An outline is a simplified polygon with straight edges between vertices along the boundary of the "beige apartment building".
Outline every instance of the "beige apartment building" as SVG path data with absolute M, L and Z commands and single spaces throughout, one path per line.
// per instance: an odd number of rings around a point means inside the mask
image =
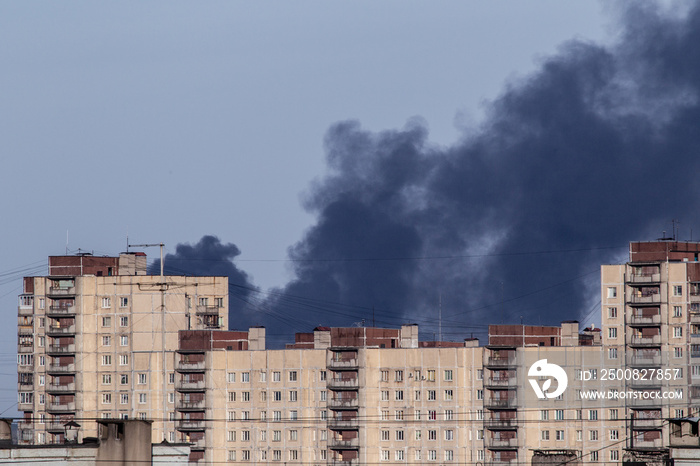
M 700 387 L 700 243 L 663 242 L 631 243 L 629 263 L 601 266 L 601 328 L 580 328 L 577 321 L 564 321 L 561 326 L 491 325 L 486 346 L 471 338 L 460 342 L 419 341 L 417 325 L 404 325 L 400 329 L 316 327 L 313 332 L 296 334 L 295 342 L 280 350 L 266 349 L 265 328 L 227 332 L 226 278 L 146 276 L 144 256 L 51 258 L 49 276 L 26 279 L 19 310 L 19 344 L 20 410 L 26 414 L 19 431 L 26 443 L 61 442 L 66 420 L 127 417 L 153 420 L 153 438 L 191 444 L 190 464 L 296 464 L 300 465 L 461 464 L 505 465 L 553 463 L 614 465 L 668 455 L 669 419 L 697 414 Z M 566 374 L 566 390 L 557 393 L 561 379 L 539 374 L 535 369 L 555 364 Z M 666 400 L 646 395 L 665 391 L 681 397 Z M 637 373 L 653 374 L 645 378 L 625 376 Z
M 61 443 L 64 439 L 65 423 L 75 419 L 83 425 L 82 436 L 96 436 L 95 423 L 87 420 L 112 418 L 153 420 L 153 440 L 176 441 L 175 402 L 175 365 L 179 331 L 190 329 L 211 329 L 228 328 L 227 308 L 228 282 L 226 277 L 146 276 L 146 256 L 142 253 L 128 253 L 115 257 L 97 257 L 90 255 L 49 257 L 49 276 L 24 278 L 24 293 L 19 298 L 18 321 L 18 408 L 25 416 L 19 427 L 20 442 L 27 444 Z

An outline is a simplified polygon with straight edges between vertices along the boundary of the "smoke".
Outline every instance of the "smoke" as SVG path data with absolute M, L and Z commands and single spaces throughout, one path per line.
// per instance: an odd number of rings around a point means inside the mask
M 448 148 L 430 144 L 426 125 L 416 118 L 401 129 L 372 133 L 353 121 L 336 123 L 324 138 L 329 174 L 311 185 L 303 206 L 316 216 L 316 222 L 289 251 L 294 280 L 253 303 L 256 309 L 269 317 L 264 323 L 272 334 L 307 330 L 318 324 L 329 325 L 420 323 L 424 331 L 457 340 L 473 333 L 482 337 L 488 323 L 558 324 L 561 320 L 578 318 L 587 323 L 599 317 L 599 264 L 625 261 L 628 241 L 655 239 L 670 228 L 671 219 L 682 220 L 680 239 L 687 239 L 699 206 L 697 175 L 700 171 L 700 108 L 698 101 L 700 78 L 700 11 L 695 3 L 683 17 L 666 15 L 653 3 L 636 4 L 621 12 L 620 42 L 610 47 L 575 40 L 564 44 L 556 55 L 544 60 L 536 73 L 511 83 L 490 106 L 482 127 L 469 129 L 462 140 Z
M 698 206 L 696 174 L 700 172 L 698 87 L 700 83 L 700 14 L 696 4 L 683 18 L 665 16 L 653 3 L 633 6 L 622 13 L 623 34 L 618 45 L 607 47 L 575 40 L 563 45 L 557 55 L 545 60 L 535 74 L 511 84 L 489 107 L 485 123 L 452 147 L 443 148 L 430 144 L 425 124 L 412 119 L 403 129 L 376 133 L 364 130 L 358 122 L 340 122 L 329 129 L 325 142 L 329 174 L 310 188 L 304 207 L 317 216 L 317 222 L 289 252 L 295 277 L 268 305 L 281 311 L 289 307 L 291 297 L 313 297 L 325 313 L 296 304 L 297 319 L 316 319 L 330 325 L 348 324 L 362 318 L 392 325 L 414 320 L 436 333 L 440 308 L 445 336 L 453 339 L 483 333 L 486 323 L 515 322 L 556 325 L 565 318 L 598 319 L 596 282 L 600 264 L 624 260 L 628 241 L 658 238 L 673 218 L 682 219 L 685 232 L 692 226 Z
M 251 293 L 257 292 L 257 288 L 252 284 L 250 277 L 233 263 L 234 258 L 242 253 L 234 243 L 223 244 L 216 236 L 205 235 L 195 245 L 185 244 L 177 244 L 175 254 L 166 254 L 164 261 L 164 274 L 169 275 L 208 276 L 224 276 L 229 277 L 229 317 L 230 327 L 244 329 L 251 325 L 250 314 L 251 309 L 247 304 Z M 156 259 L 148 268 L 148 274 L 160 274 L 160 259 Z

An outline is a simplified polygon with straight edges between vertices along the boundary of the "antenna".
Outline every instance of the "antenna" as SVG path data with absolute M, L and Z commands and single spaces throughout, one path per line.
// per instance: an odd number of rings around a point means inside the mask
M 69 231 L 67 228 L 66 235 L 66 240 L 65 255 L 68 255 L 68 251 L 69 237 Z
M 439 293 L 439 341 L 442 341 L 442 330 L 441 311 L 441 293 Z
M 164 243 L 156 243 L 152 244 L 133 244 L 131 245 L 127 244 L 127 251 L 129 247 L 153 247 L 160 246 L 160 276 L 162 280 L 164 276 L 164 266 L 163 253 Z

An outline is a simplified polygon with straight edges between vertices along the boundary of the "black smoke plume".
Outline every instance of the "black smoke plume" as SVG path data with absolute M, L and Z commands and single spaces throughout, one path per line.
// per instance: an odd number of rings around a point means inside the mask
M 684 15 L 667 15 L 655 3 L 637 3 L 621 12 L 619 42 L 609 47 L 575 40 L 564 44 L 556 55 L 544 60 L 536 73 L 510 84 L 489 107 L 483 125 L 466 130 L 462 140 L 448 148 L 430 144 L 425 124 L 413 119 L 403 129 L 376 133 L 363 130 L 358 122 L 340 122 L 329 129 L 325 141 L 329 174 L 311 186 L 304 205 L 318 220 L 289 251 L 294 280 L 253 303 L 271 334 L 290 339 L 292 331 L 309 330 L 316 325 L 352 325 L 356 323 L 397 326 L 404 322 L 418 322 L 429 338 L 442 332 L 443 338 L 457 340 L 475 334 L 483 337 L 488 323 L 558 324 L 565 319 L 598 320 L 600 264 L 625 261 L 628 241 L 655 239 L 671 228 L 670 219 L 681 219 L 679 239 L 688 239 L 698 213 L 700 165 L 700 10 L 695 2 Z
M 215 236 L 205 235 L 195 245 L 185 244 L 177 244 L 175 254 L 166 254 L 164 261 L 164 274 L 169 275 L 202 276 L 224 276 L 229 277 L 229 324 L 230 328 L 246 329 L 252 323 L 249 319 L 251 309 L 247 304 L 251 293 L 256 293 L 257 289 L 252 283 L 249 275 L 237 267 L 233 261 L 241 252 L 235 244 L 231 243 L 224 244 Z M 148 268 L 148 274 L 160 274 L 160 259 L 156 259 Z

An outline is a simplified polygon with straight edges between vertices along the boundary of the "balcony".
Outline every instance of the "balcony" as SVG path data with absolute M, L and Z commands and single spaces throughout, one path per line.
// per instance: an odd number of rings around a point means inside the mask
M 487 397 L 484 401 L 484 407 L 490 409 L 513 408 L 517 406 L 517 397 L 507 398 L 497 398 Z
M 492 357 L 487 357 L 484 363 L 484 367 L 509 367 L 517 365 L 517 358 L 514 356 L 507 357 L 497 356 Z
M 50 306 L 46 312 L 47 317 L 57 316 L 55 317 L 67 316 L 71 316 L 76 315 L 75 306 Z
M 328 466 L 359 466 L 360 464 L 360 460 L 358 459 L 345 460 L 337 459 L 330 459 L 327 463 Z
M 690 323 L 699 324 L 700 324 L 700 313 L 692 312 L 689 314 L 690 322 Z
M 503 378 L 492 378 L 490 377 L 485 379 L 483 383 L 485 388 L 517 388 L 518 384 L 517 381 L 517 377 Z
M 205 410 L 205 400 L 190 401 L 178 400 L 176 406 L 176 410 L 183 411 L 201 411 Z
M 661 279 L 660 273 L 654 273 L 652 274 L 632 274 L 628 276 L 628 283 L 640 284 L 649 283 L 660 283 Z
M 181 391 L 204 391 L 206 387 L 205 385 L 205 381 L 179 381 L 176 385 L 176 390 Z
M 69 344 L 67 345 L 49 345 L 46 350 L 47 354 L 51 355 L 55 355 L 75 353 L 75 344 Z
M 75 365 L 73 364 L 62 365 L 54 364 L 49 364 L 47 367 L 47 371 L 49 374 L 56 373 L 75 373 Z
M 18 308 L 18 315 L 21 316 L 32 316 L 33 314 L 33 306 L 24 306 L 20 305 Z
M 18 335 L 23 336 L 31 336 L 34 334 L 34 330 L 33 326 L 29 325 L 30 326 L 19 326 L 18 329 Z
M 487 441 L 486 447 L 492 449 L 504 448 L 505 449 L 511 449 L 518 448 L 518 438 L 488 438 Z
M 76 329 L 75 325 L 66 326 L 64 327 L 56 326 L 52 325 L 52 326 L 47 327 L 46 332 L 47 335 L 52 336 L 73 335 L 76 333 Z
M 661 293 L 649 294 L 643 294 L 643 295 L 635 293 L 631 293 L 629 297 L 629 303 L 634 304 L 642 304 L 640 305 L 649 304 L 659 304 L 661 301 Z
M 327 404 L 328 408 L 333 409 L 356 409 L 360 406 L 357 398 L 331 398 L 327 400 Z
M 655 335 L 653 336 L 631 336 L 629 339 L 629 345 L 634 346 L 661 346 L 661 339 L 660 335 Z
M 19 381 L 18 384 L 18 391 L 33 391 L 34 387 L 34 383 L 30 381 Z
M 75 287 L 50 287 L 48 291 L 47 296 L 53 297 L 54 296 L 71 296 L 75 295 Z
M 65 423 L 70 422 L 68 421 L 58 421 L 60 422 L 55 422 L 47 423 L 46 425 L 46 429 L 48 432 L 55 433 L 65 433 Z
M 329 418 L 328 421 L 328 426 L 330 429 L 339 430 L 347 429 L 348 430 L 355 430 L 359 428 L 359 418 L 347 419 L 343 419 Z
M 629 366 L 648 367 L 661 365 L 661 355 L 653 356 L 638 356 L 632 355 L 627 357 L 627 362 Z
M 641 429 L 645 428 L 654 429 L 661 429 L 663 424 L 663 420 L 659 418 L 634 418 L 634 429 L 640 428 Z
M 192 362 L 180 361 L 177 366 L 176 370 L 179 372 L 205 372 L 205 362 L 203 361 Z
M 660 314 L 650 315 L 644 315 L 632 313 L 629 319 L 629 325 L 644 325 L 657 326 L 661 324 L 661 318 Z
M 73 393 L 76 391 L 74 382 L 67 384 L 50 384 L 46 386 L 47 393 L 54 393 L 58 394 L 63 393 Z
M 338 449 L 342 450 L 349 449 L 357 449 L 360 445 L 359 438 L 355 438 L 346 440 L 332 438 L 328 442 L 328 447 L 331 449 Z
M 21 403 L 21 402 L 17 404 L 17 410 L 20 411 L 32 411 L 34 410 L 34 406 L 33 402 Z
M 76 410 L 74 401 L 69 403 L 50 403 L 46 405 L 47 411 L 51 413 L 68 412 L 75 412 Z
M 206 442 L 204 437 L 200 439 L 192 440 L 189 441 L 191 450 L 204 450 L 206 446 Z
M 34 349 L 33 344 L 19 344 L 18 347 L 18 353 L 33 353 Z
M 653 394 L 650 396 L 659 396 L 659 398 L 632 398 L 629 400 L 629 404 L 634 407 L 657 407 L 661 405 L 664 401 L 664 400 L 660 398 L 660 391 L 649 391 Z
M 484 426 L 489 429 L 514 429 L 518 427 L 518 422 L 516 418 L 488 418 L 484 420 Z
M 641 448 L 654 449 L 654 450 L 662 448 L 664 446 L 661 438 L 657 438 L 659 439 L 648 440 L 634 439 L 633 444 L 633 448 Z
M 359 368 L 359 363 L 357 358 L 342 360 L 337 360 L 331 357 L 327 359 L 327 365 L 328 369 L 333 370 L 355 370 Z
M 654 378 L 641 379 L 635 380 L 630 380 L 626 381 L 626 385 L 627 385 L 634 389 L 642 389 L 655 388 L 659 388 L 665 382 L 662 380 L 657 380 L 654 376 Z
M 219 314 L 219 309 L 221 309 L 217 306 L 201 305 L 197 305 L 196 308 L 196 314 L 199 315 L 211 315 L 218 316 Z
M 205 431 L 205 422 L 202 418 L 202 420 L 182 420 L 178 421 L 177 426 L 177 430 L 182 431 Z
M 357 378 L 351 379 L 337 379 L 331 378 L 333 379 L 328 379 L 327 386 L 330 389 L 334 390 L 353 389 L 359 389 L 359 381 Z

